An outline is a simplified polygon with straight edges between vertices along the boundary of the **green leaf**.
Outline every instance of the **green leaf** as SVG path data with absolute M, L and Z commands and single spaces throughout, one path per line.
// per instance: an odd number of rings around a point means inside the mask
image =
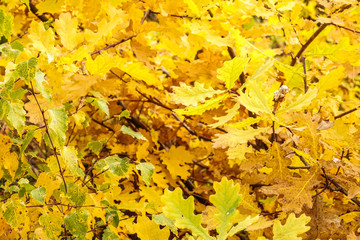
M 141 172 L 141 176 L 144 182 L 148 185 L 150 185 L 151 178 L 154 172 L 155 167 L 150 163 L 146 162 L 142 162 L 137 165 L 136 168 L 137 169 Z
M 10 103 L 10 107 L 5 120 L 7 124 L 13 127 L 17 130 L 17 131 L 20 136 L 25 125 L 25 116 L 26 112 L 23 108 L 23 102 L 19 101 L 15 101 L 17 102 L 12 102 Z
M 71 201 L 77 206 L 82 206 L 84 203 L 86 199 L 86 195 L 88 194 L 87 188 L 80 185 L 73 183 L 71 183 L 67 185 L 68 189 L 67 195 L 69 196 Z
M 234 87 L 235 83 L 235 82 L 239 77 L 241 73 L 245 71 L 246 66 L 249 61 L 249 58 L 246 58 L 236 57 L 231 60 L 225 62 L 222 68 L 218 69 L 217 71 L 219 75 L 217 75 L 217 78 L 224 81 L 227 89 L 230 90 Z
M 94 153 L 98 155 L 103 146 L 103 143 L 99 141 L 92 141 L 94 142 L 89 142 L 88 145 L 89 149 Z
M 125 118 L 130 119 L 130 112 L 127 110 L 123 110 L 125 111 L 122 111 L 120 115 L 117 116 L 120 118 L 124 117 Z
M 52 97 L 50 93 L 50 90 L 44 87 L 43 82 L 48 82 L 45 79 L 45 74 L 39 70 L 38 69 L 35 73 L 35 86 L 37 89 L 41 94 L 41 95 L 49 101 L 51 102 L 52 101 Z
M 10 110 L 10 104 L 7 100 L 1 99 L 0 100 L 0 119 L 3 120 L 5 119 Z
M 65 216 L 65 225 L 66 227 L 75 238 L 80 239 L 86 239 L 86 234 L 88 230 L 88 222 L 89 212 L 85 210 L 81 209 L 80 209 Z
M 94 97 L 88 97 L 86 98 L 86 102 L 91 104 L 92 105 L 96 107 L 103 112 L 108 116 L 109 116 L 109 109 L 108 107 L 106 98 L 98 92 L 94 91 L 90 91 L 92 92 L 90 93 L 94 95 Z
M 205 103 L 195 107 L 188 107 L 184 109 L 178 109 L 174 110 L 177 114 L 182 115 L 200 115 L 204 113 L 205 111 L 217 108 L 219 107 L 221 102 L 229 96 L 229 95 L 227 92 L 226 94 L 218 96 L 217 98 L 213 98 L 209 100 L 208 99 Z
M 39 222 L 40 224 L 44 229 L 48 238 L 52 239 L 50 240 L 55 240 L 59 239 L 59 235 L 60 235 L 63 228 L 62 227 L 64 220 L 60 214 L 61 213 L 45 213 L 39 217 Z
M 24 139 L 23 140 L 20 151 L 19 157 L 20 159 L 22 155 L 33 138 L 36 132 L 36 131 L 41 130 L 36 126 L 34 125 L 30 127 L 29 128 L 26 134 Z
M 175 224 L 174 220 L 171 219 L 166 217 L 162 212 L 161 214 L 153 215 L 152 216 L 152 220 L 158 224 L 160 225 L 167 226 L 173 233 L 177 235 L 178 232 L 176 226 L 175 228 Z
M 66 133 L 68 126 L 68 117 L 63 107 L 60 109 L 53 109 L 49 110 L 49 126 L 50 136 L 55 145 L 59 147 L 63 146 L 66 138 L 65 132 Z
M 27 211 L 25 205 L 20 201 L 11 199 L 7 201 L 2 205 L 3 213 L 3 217 L 10 226 L 14 228 L 18 226 L 26 217 L 27 219 L 26 213 Z
M 34 199 L 38 201 L 43 204 L 45 203 L 46 192 L 46 188 L 44 187 L 39 187 L 31 191 L 31 195 L 33 198 Z
M 310 227 L 305 225 L 309 222 L 310 222 L 311 218 L 303 214 L 298 218 L 297 219 L 295 215 L 296 214 L 292 213 L 288 216 L 288 218 L 285 224 L 283 226 L 279 220 L 275 220 L 273 227 L 273 231 L 274 235 L 273 239 L 276 240 L 284 240 L 282 239 L 291 240 L 301 240 L 302 238 L 297 236 L 306 232 L 310 229 Z
M 140 132 L 136 132 L 131 129 L 132 128 L 127 127 L 124 125 L 123 124 L 120 130 L 122 133 L 132 136 L 133 138 L 137 138 L 138 139 L 147 141 L 147 140 Z
M 22 98 L 28 91 L 22 88 L 19 88 L 19 89 L 11 91 L 10 92 L 10 96 L 12 100 L 21 100 Z
M 12 42 L 11 41 L 10 45 L 12 49 L 17 50 L 20 52 L 22 52 L 24 50 L 24 46 L 23 45 L 20 41 L 16 40 Z
M 236 223 L 238 224 L 230 229 L 230 230 L 226 235 L 224 239 L 226 239 L 245 229 L 251 225 L 259 220 L 259 215 L 257 215 L 253 217 L 249 216 L 245 219 L 243 221 Z
M 194 198 L 191 196 L 185 200 L 182 196 L 182 191 L 178 188 L 173 191 L 165 190 L 164 194 L 161 198 L 161 201 L 164 203 L 163 212 L 165 216 L 175 221 L 175 226 L 179 228 L 183 228 L 191 230 L 193 235 L 194 235 L 207 240 L 215 239 L 209 235 L 208 230 L 202 227 L 201 223 L 202 219 L 201 215 L 195 215 L 194 212 L 195 208 L 194 207 Z
M 129 168 L 129 159 L 127 158 L 119 158 L 118 155 L 113 155 L 99 161 L 94 165 L 94 168 L 99 171 L 103 171 L 109 169 L 108 172 L 109 172 L 117 176 L 124 176 L 127 172 Z
M 232 227 L 234 218 L 237 212 L 236 209 L 239 205 L 242 200 L 242 196 L 243 195 L 239 194 L 240 186 L 239 184 L 234 185 L 233 180 L 227 180 L 224 176 L 220 182 L 214 182 L 214 188 L 217 194 L 211 195 L 209 201 L 218 209 L 219 213 L 215 215 L 215 217 L 220 225 L 216 229 L 219 234 L 218 239 L 225 239 L 226 234 L 228 230 Z
M 9 45 L 10 44 L 2 44 L 1 46 L 2 48 L 0 50 L 1 53 L 8 58 L 13 61 L 15 61 L 18 56 L 21 52 L 23 50 L 19 50 L 22 49 L 22 45 L 20 44 L 19 46 L 18 42 L 19 43 L 18 41 L 14 41 L 14 42 Z M 21 48 L 20 49 L 16 49 L 19 48 Z
M 32 80 L 35 76 L 37 60 L 36 58 L 32 58 L 28 60 L 28 61 L 20 63 L 16 66 L 16 71 L 18 72 L 19 76 L 25 79 L 27 84 L 30 84 L 30 80 Z
M 304 76 L 303 72 L 303 68 L 302 64 L 298 64 L 295 66 L 294 67 L 289 65 L 284 64 L 280 62 L 275 62 L 274 66 L 280 71 L 284 73 L 285 79 L 286 79 L 285 84 L 291 89 L 295 87 L 301 87 L 304 85 L 303 78 Z
M 11 37 L 12 24 L 13 20 L 11 15 L 3 11 L 5 10 L 1 9 L 0 10 L 0 39 L 3 35 L 9 42 Z
M 109 227 L 107 227 L 104 231 L 103 233 L 102 240 L 110 240 L 119 239 L 119 238 L 115 233 L 111 231 Z
M 84 177 L 84 173 L 80 167 L 79 168 L 79 163 L 77 155 L 77 151 L 76 151 L 75 147 L 71 146 L 70 147 L 64 146 L 62 149 L 61 154 L 62 158 L 63 158 L 66 165 L 72 175 L 79 177 Z

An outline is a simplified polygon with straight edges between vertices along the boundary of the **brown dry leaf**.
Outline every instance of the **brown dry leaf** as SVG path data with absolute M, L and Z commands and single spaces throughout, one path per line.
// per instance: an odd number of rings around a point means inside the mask
M 297 178 L 288 176 L 286 180 L 276 179 L 277 184 L 268 187 L 264 187 L 260 190 L 266 194 L 273 194 L 278 196 L 278 200 L 282 205 L 282 210 L 285 212 L 290 212 L 301 213 L 303 206 L 310 208 L 312 208 L 313 204 L 312 191 L 313 187 L 320 182 L 317 178 L 316 173 L 303 173 L 301 178 Z

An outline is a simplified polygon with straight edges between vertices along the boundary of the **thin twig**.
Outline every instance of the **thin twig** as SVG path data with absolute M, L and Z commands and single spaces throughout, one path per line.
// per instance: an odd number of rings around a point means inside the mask
M 299 59 L 302 55 L 303 53 L 307 48 L 320 33 L 329 25 L 331 24 L 329 23 L 323 23 L 317 30 L 307 41 L 300 49 L 296 55 L 296 56 L 292 58 L 292 61 L 290 65 L 293 66 L 296 64 L 297 59 Z
M 191 19 L 201 20 L 201 18 L 199 17 L 193 17 L 186 15 L 182 15 L 170 14 L 167 16 L 179 18 L 184 18 L 192 20 Z M 155 12 L 151 10 L 150 9 L 151 13 L 156 14 L 160 14 L 160 12 Z
M 306 93 L 308 89 L 307 82 L 307 77 L 306 68 L 305 57 L 302 56 L 302 60 L 304 73 L 304 89 L 305 93 Z
M 346 30 L 350 31 L 354 33 L 360 34 L 360 31 L 355 30 L 344 26 L 339 25 L 334 23 L 329 23 L 332 25 Z
M 129 40 L 130 40 L 136 36 L 134 35 L 129 37 L 128 37 L 114 43 L 110 44 L 105 47 L 94 51 L 89 54 L 92 55 L 102 52 L 100 51 L 103 51 L 116 46 L 120 44 Z
M 96 208 L 106 209 L 109 207 L 104 206 L 88 205 L 80 205 L 82 206 L 71 205 L 59 203 L 45 203 L 47 204 L 33 205 L 28 205 L 25 207 L 30 208 L 37 207 L 54 206 L 64 206 L 70 208 L 91 208 L 89 207 Z
M 97 158 L 94 162 L 91 167 L 89 167 L 85 173 L 85 175 L 82 181 L 83 183 L 82 185 L 84 186 L 88 182 L 96 176 L 97 176 L 104 172 L 108 170 L 107 168 L 106 170 L 99 173 L 91 178 L 87 181 L 85 182 L 87 175 L 94 169 L 94 165 L 99 161 L 102 159 L 99 157 L 101 152 L 105 149 L 105 147 L 111 138 L 115 135 L 115 131 L 113 131 L 112 135 L 108 138 L 106 142 L 103 144 L 101 149 L 100 150 Z
M 91 118 L 91 120 L 100 125 L 112 132 L 113 132 L 114 134 L 115 130 L 101 122 L 93 118 Z
M 201 139 L 205 141 L 211 141 L 211 139 L 207 137 L 200 135 L 199 135 L 193 130 L 183 121 L 182 121 L 176 113 L 169 107 L 165 105 L 156 97 L 148 96 L 136 89 L 137 92 L 144 97 L 149 100 L 149 102 L 153 103 L 172 112 L 172 115 L 175 119 L 176 120 L 192 135 L 197 136 L 201 141 Z
M 343 113 L 338 115 L 334 117 L 335 120 L 340 118 L 357 110 L 360 108 L 360 106 L 356 107 Z
M 329 176 L 327 176 L 328 180 L 333 184 L 336 186 L 336 191 L 338 191 L 342 193 L 346 196 L 348 196 L 348 194 L 347 190 L 343 187 L 342 186 L 342 185 L 335 180 Z M 356 197 L 352 197 L 354 198 L 351 198 L 352 203 L 353 202 L 360 207 L 360 202 Z M 325 177 L 324 175 L 321 176 Z
M 87 184 L 87 183 L 91 181 L 98 176 L 104 173 L 110 169 L 106 169 L 104 170 L 103 170 L 98 173 L 90 178 L 90 179 L 83 183 L 83 186 Z M 94 164 L 95 166 L 95 163 Z
M 55 158 L 56 158 L 59 169 L 64 185 L 65 192 L 67 193 L 67 187 L 66 183 L 61 166 L 60 161 L 58 157 L 57 150 L 53 143 L 46 120 L 44 113 L 44 111 L 41 107 L 39 102 L 36 96 L 35 91 L 31 80 L 30 82 L 31 88 L 31 92 L 34 97 L 35 100 L 41 113 L 43 121 L 45 125 L 45 131 L 48 136 L 51 146 L 54 152 Z
M 114 71 L 111 70 L 109 71 L 119 79 L 125 83 L 129 83 L 128 82 L 124 80 L 124 79 L 114 72 Z

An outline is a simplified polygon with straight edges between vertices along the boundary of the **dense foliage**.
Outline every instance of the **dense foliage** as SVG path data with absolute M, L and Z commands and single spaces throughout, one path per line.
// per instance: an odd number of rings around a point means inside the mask
M 359 239 L 360 199 L 359 113 L 360 59 L 360 6 L 356 0 L 339 1 L 315 0 L 278 1 L 150 0 L 139 1 L 111 0 L 5 0 L 0 2 L 0 117 L 1 121 L 0 176 L 0 239 L 7 239 L 291 239 Z

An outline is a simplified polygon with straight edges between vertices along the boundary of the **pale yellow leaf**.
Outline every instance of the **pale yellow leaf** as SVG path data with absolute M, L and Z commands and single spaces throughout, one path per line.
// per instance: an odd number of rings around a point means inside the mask
M 195 107 L 190 107 L 183 109 L 178 109 L 174 110 L 177 114 L 182 115 L 200 115 L 204 113 L 205 111 L 217 108 L 219 107 L 221 102 L 229 96 L 229 94 L 227 93 L 223 95 L 220 95 L 219 97 L 211 99 L 207 101 L 203 104 Z
M 261 90 L 261 86 L 257 86 L 259 85 L 254 81 L 248 82 L 246 93 L 241 93 L 239 97 L 238 98 L 239 102 L 248 109 L 248 110 L 258 114 L 262 112 L 262 113 L 266 113 L 272 115 L 271 104 L 272 106 L 272 100 L 266 97 L 266 94 Z
M 275 113 L 281 114 L 280 113 L 286 112 L 290 110 L 295 111 L 300 110 L 309 105 L 312 101 L 317 95 L 317 89 L 315 88 L 309 88 L 305 95 L 300 95 L 294 102 L 290 103 L 287 107 L 283 108 L 282 108 Z
M 196 82 L 195 81 L 194 87 L 187 86 L 185 83 L 181 82 L 179 87 L 171 87 L 174 92 L 171 96 L 171 100 L 175 102 L 177 104 L 182 104 L 186 106 L 197 106 L 199 102 L 204 103 L 206 99 L 206 98 L 210 98 L 214 95 L 216 94 L 220 94 L 224 92 L 223 90 L 215 90 L 211 87 L 205 89 L 204 84 L 203 84 Z
M 260 128 L 256 129 L 250 128 L 247 130 L 241 130 L 234 128 L 228 127 L 224 127 L 227 132 L 227 133 L 222 134 L 218 134 L 214 135 L 217 137 L 213 140 L 213 147 L 216 148 L 225 148 L 229 147 L 232 148 L 238 145 L 238 144 L 242 144 L 246 143 L 250 140 L 256 139 L 255 138 L 255 136 L 267 131 L 269 129 L 267 128 Z
M 214 117 L 214 120 L 218 121 L 214 123 L 209 125 L 210 127 L 215 128 L 223 125 L 229 121 L 232 120 L 235 115 L 239 112 L 240 104 L 238 103 L 236 103 L 232 108 L 227 110 L 227 114 L 223 116 L 219 117 Z

